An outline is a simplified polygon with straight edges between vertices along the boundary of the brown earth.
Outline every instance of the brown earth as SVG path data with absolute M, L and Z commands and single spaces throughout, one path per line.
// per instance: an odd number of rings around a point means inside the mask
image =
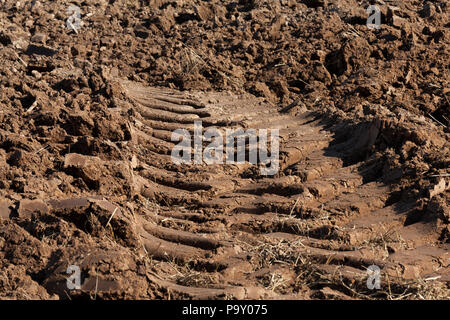
M 382 28 L 374 31 L 366 26 L 368 2 L 315 0 L 163 1 L 52 1 L 2 1 L 0 10 L 0 299 L 448 299 L 450 295 L 450 214 L 449 75 L 450 7 L 446 1 L 376 1 L 382 12 Z M 202 120 L 204 128 L 280 129 L 280 171 L 273 177 L 260 175 L 259 165 L 246 164 L 205 165 L 177 165 L 169 156 L 176 143 L 171 140 L 172 131 L 183 128 L 192 133 L 194 120 Z M 66 27 L 67 9 L 72 2 L 80 8 L 83 25 L 75 32 Z M 69 291 L 66 281 L 70 264 L 81 267 L 82 289 Z M 367 268 L 373 264 L 381 268 L 381 290 L 367 289 Z

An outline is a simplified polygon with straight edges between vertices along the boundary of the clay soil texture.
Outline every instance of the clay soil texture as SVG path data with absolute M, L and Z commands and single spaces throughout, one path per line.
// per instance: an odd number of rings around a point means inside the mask
M 266 0 L 34 1 L 0 0 L 0 299 L 450 299 L 450 178 L 449 109 L 450 5 L 447 1 Z M 176 164 L 171 157 L 173 130 L 182 129 L 191 132 L 199 119 L 205 129 L 279 129 L 279 171 L 271 177 L 260 174 L 261 163 Z M 377 5 L 380 11 L 380 29 L 367 27 L 368 5 Z

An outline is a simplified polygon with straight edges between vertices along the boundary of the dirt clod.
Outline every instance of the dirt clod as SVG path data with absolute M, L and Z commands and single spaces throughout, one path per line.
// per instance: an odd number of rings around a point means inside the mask
M 0 299 L 450 299 L 449 215 L 450 191 L 449 23 L 450 7 L 445 1 L 378 1 L 382 23 L 379 29 L 366 27 L 368 1 L 289 0 L 133 1 L 55 1 L 50 7 L 41 2 L 0 1 Z M 227 129 L 280 130 L 277 173 L 265 176 L 261 153 L 253 163 L 248 156 L 244 163 L 175 163 L 171 157 L 176 143 L 171 136 L 176 129 L 192 135 L 195 121 L 202 121 L 203 128 L 225 133 Z M 379 267 L 381 288 L 373 291 L 366 285 L 372 266 Z M 80 287 L 69 287 L 67 279 L 79 271 Z M 80 9 L 71 16 L 67 10 L 71 5 Z

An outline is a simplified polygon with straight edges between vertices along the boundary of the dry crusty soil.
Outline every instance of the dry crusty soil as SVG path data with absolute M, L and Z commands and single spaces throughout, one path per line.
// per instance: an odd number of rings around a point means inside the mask
M 447 1 L 265 0 L 35 1 L 0 0 L 0 299 L 450 299 L 450 178 L 449 109 L 450 7 Z M 258 164 L 175 164 L 169 156 L 175 144 L 170 137 L 174 129 L 193 130 L 193 121 L 201 119 L 205 128 L 280 129 L 280 171 L 274 176 L 261 176 Z M 379 30 L 366 27 L 368 4 L 378 4 L 383 22 Z M 381 269 L 381 289 L 371 291 L 367 286 L 367 268 L 373 264 Z M 81 269 L 81 290 L 67 289 L 67 268 L 73 264 Z M 82 26 L 76 32 L 66 27 L 71 3 L 80 7 Z

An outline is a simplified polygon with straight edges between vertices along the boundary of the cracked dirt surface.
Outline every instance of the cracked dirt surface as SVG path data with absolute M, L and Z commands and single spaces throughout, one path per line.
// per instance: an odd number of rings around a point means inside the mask
M 82 10 L 83 27 L 76 33 L 65 28 L 67 1 L 51 7 L 39 2 L 19 4 L 15 1 L 0 1 L 0 222 L 0 297 L 6 299 L 343 299 L 449 299 L 449 169 L 448 40 L 448 5 L 444 2 L 393 1 L 381 6 L 383 26 L 379 31 L 367 30 L 365 6 L 354 1 L 254 1 L 151 1 L 75 2 Z M 175 164 L 171 158 L 173 130 L 184 129 L 192 133 L 195 121 L 202 120 L 203 129 L 279 129 L 279 172 L 273 176 L 260 175 L 260 164 Z M 67 268 L 72 264 L 80 267 L 82 279 L 81 290 L 67 290 Z M 367 289 L 367 268 L 373 264 L 381 269 L 381 290 Z

